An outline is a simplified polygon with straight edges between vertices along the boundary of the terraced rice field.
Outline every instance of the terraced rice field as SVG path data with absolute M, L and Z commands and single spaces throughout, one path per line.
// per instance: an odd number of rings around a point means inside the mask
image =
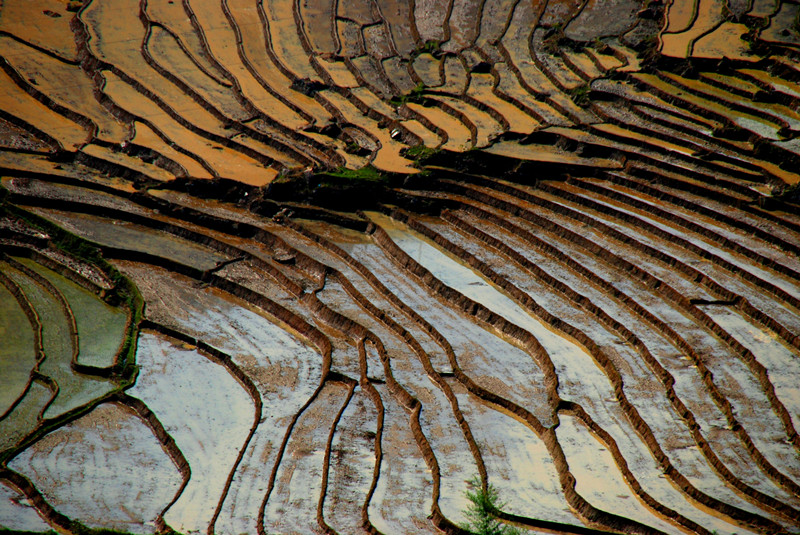
M 229 0 L 36 2 L 5 0 L 0 9 L 0 533 L 300 533 L 468 533 L 469 491 L 496 489 L 502 506 L 492 514 L 510 533 L 757 534 L 800 534 L 800 32 L 797 3 L 723 0 L 615 1 L 349 1 Z

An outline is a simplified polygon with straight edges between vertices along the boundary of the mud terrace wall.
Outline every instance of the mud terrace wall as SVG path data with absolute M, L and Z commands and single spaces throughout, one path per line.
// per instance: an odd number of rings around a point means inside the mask
M 317 533 L 463 533 L 472 481 L 500 492 L 500 522 L 533 533 L 800 534 L 800 27 L 797 2 L 711 0 L 631 1 L 398 1 L 186 0 L 5 1 L 0 9 L 0 531 L 35 533 Z

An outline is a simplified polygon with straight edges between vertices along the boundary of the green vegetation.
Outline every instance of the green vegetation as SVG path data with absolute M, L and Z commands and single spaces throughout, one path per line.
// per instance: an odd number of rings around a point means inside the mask
M 377 182 L 383 181 L 384 177 L 378 169 L 371 165 L 368 165 L 362 168 L 353 170 L 345 167 L 340 167 L 333 171 L 328 172 L 323 174 L 331 177 L 344 178 L 350 180 Z
M 406 94 L 394 97 L 389 101 L 393 106 L 398 107 L 402 106 L 408 102 L 419 102 L 422 100 L 424 91 L 426 90 L 426 86 L 421 82 L 416 85 L 416 87 Z
M 513 527 L 501 523 L 497 518 L 500 511 L 506 504 L 499 502 L 499 493 L 492 484 L 488 484 L 485 490 L 479 477 L 475 475 L 468 483 L 472 490 L 466 491 L 466 497 L 470 500 L 471 504 L 463 513 L 470 520 L 461 527 L 476 535 L 517 535 L 521 532 Z
M 437 58 L 441 56 L 442 52 L 441 47 L 441 42 L 437 40 L 427 40 L 425 43 L 418 47 L 409 54 L 412 59 L 424 53 L 428 53 L 432 55 Z
M 410 148 L 405 151 L 404 156 L 407 158 L 415 160 L 419 164 L 420 164 L 437 154 L 441 152 L 441 149 L 427 147 L 427 146 L 421 144 Z
M 591 103 L 589 95 L 591 89 L 589 83 L 585 83 L 581 85 L 576 87 L 570 91 L 570 95 L 572 99 L 575 104 L 581 107 L 587 107 Z
M 437 40 L 427 40 L 421 48 L 421 53 L 429 53 L 433 55 L 437 55 L 437 54 L 441 53 L 441 43 Z

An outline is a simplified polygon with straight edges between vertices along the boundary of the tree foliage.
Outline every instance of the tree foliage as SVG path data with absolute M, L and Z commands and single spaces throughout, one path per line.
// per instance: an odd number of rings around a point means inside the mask
M 497 518 L 499 512 L 506 504 L 499 501 L 499 493 L 491 483 L 484 489 L 479 476 L 475 476 L 468 482 L 471 489 L 466 492 L 466 496 L 472 504 L 463 512 L 469 521 L 461 527 L 476 535 L 517 535 L 521 532 L 515 528 L 501 523 Z

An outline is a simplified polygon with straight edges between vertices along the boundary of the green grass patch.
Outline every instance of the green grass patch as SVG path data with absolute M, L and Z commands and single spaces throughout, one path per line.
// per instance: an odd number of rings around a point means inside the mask
M 409 92 L 403 95 L 393 97 L 389 101 L 394 107 L 400 107 L 408 102 L 420 102 L 423 98 L 426 86 L 421 82 Z
M 371 165 L 368 165 L 359 169 L 351 169 L 344 167 L 340 167 L 333 171 L 326 172 L 321 174 L 323 179 L 319 183 L 320 185 L 329 183 L 331 182 L 323 180 L 326 177 L 333 177 L 356 181 L 371 182 L 380 182 L 384 181 L 385 177 L 378 169 Z
M 413 160 L 420 164 L 441 152 L 441 149 L 427 147 L 424 145 L 417 145 L 406 150 L 404 154 L 405 157 Z

